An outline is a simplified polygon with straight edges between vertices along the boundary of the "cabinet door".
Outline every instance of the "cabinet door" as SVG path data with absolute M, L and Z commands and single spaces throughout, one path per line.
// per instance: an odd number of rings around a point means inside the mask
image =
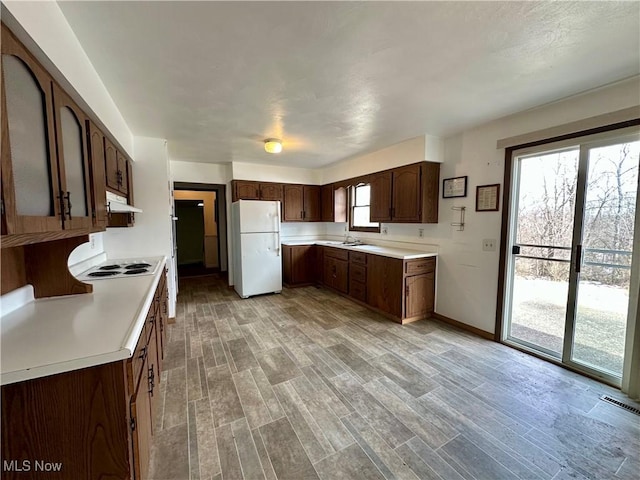
M 325 285 L 332 287 L 335 285 L 335 259 L 330 257 L 324 256 L 322 265 L 323 269 L 323 273 L 322 280 Z
M 126 197 L 129 191 L 128 170 L 128 162 L 125 156 L 119 151 L 117 151 L 117 163 L 118 189 L 121 194 Z
M 144 480 L 149 478 L 149 472 L 150 452 L 152 439 L 151 410 L 151 403 L 147 385 L 147 376 L 142 374 L 136 393 L 132 398 L 130 406 L 130 414 L 132 421 L 132 432 L 131 436 L 133 455 L 133 465 L 136 480 Z M 143 368 L 147 367 L 147 361 L 145 361 Z
M 150 419 L 149 417 L 152 435 L 154 430 L 153 419 L 157 408 L 159 393 L 159 389 L 157 385 L 160 379 L 159 372 L 159 362 L 157 346 L 157 328 L 154 327 L 148 344 L 148 359 L 146 367 L 146 384 L 149 397 L 150 407 Z M 145 378 L 144 374 L 141 383 L 142 388 Z
M 335 260 L 335 279 L 334 288 L 343 293 L 348 293 L 349 287 L 349 276 L 348 278 L 349 267 L 348 262 L 343 260 Z
M 371 189 L 370 208 L 370 222 L 384 222 L 391 221 L 392 200 L 391 196 L 392 182 L 392 176 L 391 172 L 383 172 L 370 176 Z
M 60 185 L 63 198 L 64 211 L 62 216 L 65 229 L 91 228 L 93 223 L 92 216 L 91 188 L 89 175 L 90 171 L 88 150 L 87 146 L 86 117 L 82 111 L 60 87 L 54 84 L 54 112 L 56 131 L 58 166 L 60 174 Z
M 421 216 L 421 175 L 420 164 L 416 164 L 394 169 L 393 174 L 393 183 L 392 220 L 405 223 L 416 222 L 420 222 Z
M 285 245 L 282 247 L 283 269 L 283 282 L 289 285 L 293 284 L 292 265 L 292 260 L 294 247 Z
M 55 231 L 62 229 L 58 166 L 55 156 L 55 136 L 53 103 L 50 77 L 3 24 L 1 38 L 1 95 L 1 123 L 1 169 L 3 212 L 3 234 L 13 234 Z
M 367 303 L 374 307 L 398 317 L 402 317 L 403 283 L 403 261 L 401 260 L 375 255 L 368 255 L 367 278 Z
M 283 221 L 287 222 L 292 221 L 303 221 L 303 185 L 284 185 Z
M 247 181 L 235 181 L 235 196 L 236 200 L 256 200 L 260 199 L 259 185 L 257 182 Z
M 316 222 L 321 220 L 321 190 L 319 186 L 305 185 L 303 188 L 303 194 L 304 198 L 303 203 L 304 206 L 303 211 L 304 211 L 303 216 L 304 221 Z
M 94 227 L 101 229 L 106 228 L 107 224 L 106 195 L 106 190 L 104 144 L 104 135 L 92 122 L 87 120 L 87 127 L 89 134 L 89 143 L 88 147 L 89 155 L 89 164 L 91 173 L 92 203 L 94 215 Z
M 333 194 L 333 206 L 334 211 L 333 222 L 347 222 L 348 199 L 346 187 L 335 187 Z
M 118 158 L 116 149 L 109 139 L 105 137 L 104 142 L 105 166 L 106 186 L 115 192 L 119 192 Z
M 311 245 L 306 245 L 304 246 L 298 246 L 294 247 L 294 254 L 292 263 L 293 267 L 293 275 L 294 283 L 303 284 L 312 283 L 315 281 L 316 273 L 316 253 L 315 246 Z
M 434 306 L 435 282 L 434 272 L 424 274 L 405 278 L 405 318 L 409 318 L 419 316 L 423 316 L 433 312 Z
M 334 184 L 323 186 L 321 192 L 321 220 L 324 222 L 334 222 Z
M 130 159 L 126 163 L 126 177 L 127 181 L 128 189 L 127 197 L 130 205 L 135 205 L 134 201 L 133 178 L 132 169 L 133 171 L 133 163 Z
M 283 197 L 283 189 L 282 184 L 266 183 L 260 183 L 259 186 L 260 200 L 277 201 L 282 201 Z

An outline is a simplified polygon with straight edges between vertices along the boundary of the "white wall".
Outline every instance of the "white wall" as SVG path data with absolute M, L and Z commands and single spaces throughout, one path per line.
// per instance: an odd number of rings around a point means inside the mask
M 321 184 L 321 174 L 320 170 L 269 165 L 237 162 L 232 162 L 232 178 L 235 179 L 271 182 L 297 183 L 306 184 L 317 185 Z
M 3 1 L 3 20 L 26 45 L 65 88 L 69 83 L 77 92 L 82 99 L 75 98 L 82 107 L 88 106 L 126 151 L 133 157 L 133 136 L 127 124 L 86 54 L 56 2 L 52 1 Z M 37 52 L 36 44 L 48 59 Z M 57 76 L 57 70 L 63 77 Z M 23 30 L 29 35 L 26 37 Z
M 171 223 L 171 205 L 169 163 L 166 146 L 166 140 L 146 137 L 134 137 L 134 152 L 137 159 L 133 168 L 135 206 L 142 209 L 143 213 L 136 214 L 134 226 L 129 228 L 110 228 L 104 234 L 104 245 L 107 255 L 111 258 L 121 258 L 165 255 L 168 259 L 169 277 L 170 317 L 174 317 L 176 292 L 175 277 L 175 263 L 172 258 L 173 249 Z
M 326 184 L 345 179 L 426 160 L 436 162 L 442 162 L 443 156 L 443 144 L 440 138 L 428 135 L 421 135 L 364 155 L 352 157 L 331 165 L 321 170 L 321 184 Z
M 231 172 L 231 164 L 218 164 L 189 162 L 185 161 L 171 160 L 170 165 L 171 177 L 174 182 L 186 182 L 212 184 L 226 184 L 232 179 Z

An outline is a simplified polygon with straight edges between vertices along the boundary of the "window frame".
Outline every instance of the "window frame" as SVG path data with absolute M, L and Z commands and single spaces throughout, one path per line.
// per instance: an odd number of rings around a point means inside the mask
M 381 229 L 381 225 L 378 221 L 378 225 L 374 227 L 354 226 L 353 222 L 354 220 L 354 213 L 353 213 L 355 206 L 356 188 L 363 186 L 369 185 L 370 187 L 370 182 L 366 182 L 362 181 L 348 187 L 348 202 L 349 206 L 348 211 L 348 227 L 349 231 L 358 232 L 380 233 Z M 369 205 L 359 205 L 358 207 L 370 207 L 370 202 Z

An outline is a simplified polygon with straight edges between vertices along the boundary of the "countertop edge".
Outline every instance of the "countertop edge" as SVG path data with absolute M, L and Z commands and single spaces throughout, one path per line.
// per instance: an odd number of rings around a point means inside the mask
M 403 254 L 386 251 L 372 251 L 366 248 L 359 248 L 359 246 L 354 246 L 328 243 L 324 240 L 308 240 L 298 241 L 294 240 L 290 241 L 281 241 L 282 246 L 302 246 L 315 245 L 341 249 L 349 251 L 353 251 L 392 258 L 406 260 L 439 256 L 437 252 L 423 252 L 401 247 L 390 247 L 379 245 L 374 245 L 382 249 L 397 250 L 405 250 L 413 253 L 407 254 Z
M 153 298 L 161 277 L 164 273 L 167 257 L 163 256 L 156 273 L 140 309 L 137 314 L 136 318 L 132 321 L 131 326 L 126 334 L 122 345 L 122 349 L 129 351 L 128 359 L 132 356 L 143 328 L 150 307 L 153 302 Z

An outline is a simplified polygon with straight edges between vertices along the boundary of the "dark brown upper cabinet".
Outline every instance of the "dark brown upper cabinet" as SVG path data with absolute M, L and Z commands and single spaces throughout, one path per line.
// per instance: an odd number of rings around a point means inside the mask
M 283 201 L 283 188 L 282 184 L 272 183 L 260 183 L 259 188 L 260 200 L 271 201 Z
M 53 91 L 56 138 L 56 146 L 62 199 L 61 204 L 64 208 L 62 215 L 65 229 L 91 228 L 93 224 L 89 157 L 87 143 L 86 116 L 75 103 L 58 85 L 53 83 Z
M 283 201 L 283 186 L 279 183 L 264 182 L 237 180 L 232 180 L 232 201 L 243 200 Z
M 320 194 L 321 190 L 319 186 L 311 185 L 293 185 L 285 184 L 283 187 L 284 192 L 283 211 L 283 221 L 287 222 L 294 221 L 303 221 L 314 222 L 321 221 L 321 205 Z
M 405 223 L 438 223 L 439 176 L 440 164 L 432 162 L 420 162 L 371 175 L 371 203 L 370 218 L 372 222 Z
M 117 150 L 111 141 L 105 136 L 104 139 L 104 151 L 105 161 L 104 165 L 107 188 L 117 193 L 119 192 L 118 160 Z
M 297 221 L 304 221 L 304 208 L 303 185 L 284 185 L 283 220 L 284 222 Z
M 233 180 L 233 201 L 242 200 L 260 200 L 260 187 L 258 182 L 238 180 Z
M 371 194 L 370 203 L 370 222 L 390 222 L 392 219 L 392 171 L 386 171 L 370 175 Z
M 130 183 L 128 177 L 129 168 L 128 166 L 129 162 L 124 154 L 118 150 L 110 140 L 105 135 L 104 140 L 105 164 L 106 187 L 111 191 L 116 194 L 128 197 Z
M 2 119 L 1 159 L 2 203 L 2 234 L 44 233 L 58 231 L 63 228 L 62 204 L 64 199 L 61 195 L 59 170 L 56 152 L 52 81 L 51 77 L 3 24 L 1 33 Z
M 126 157 L 119 151 L 117 151 L 117 163 L 118 169 L 117 173 L 118 179 L 118 190 L 123 196 L 127 197 L 129 192 L 129 180 L 128 176 L 129 170 L 129 163 Z
M 106 192 L 105 165 L 104 138 L 103 133 L 97 128 L 93 122 L 87 119 L 89 161 L 89 165 L 91 170 L 92 200 L 94 215 L 94 227 L 98 230 L 106 229 L 107 223 Z
M 303 185 L 303 221 L 316 222 L 321 221 L 321 190 L 320 186 L 310 185 Z
M 392 203 L 392 220 L 398 222 L 403 222 L 408 223 L 421 221 L 421 198 L 422 194 L 420 186 L 421 170 L 420 163 L 399 168 L 393 170 Z
M 345 186 L 336 186 L 333 184 L 322 186 L 321 195 L 321 204 L 322 206 L 321 221 L 326 222 L 347 222 L 347 191 Z

